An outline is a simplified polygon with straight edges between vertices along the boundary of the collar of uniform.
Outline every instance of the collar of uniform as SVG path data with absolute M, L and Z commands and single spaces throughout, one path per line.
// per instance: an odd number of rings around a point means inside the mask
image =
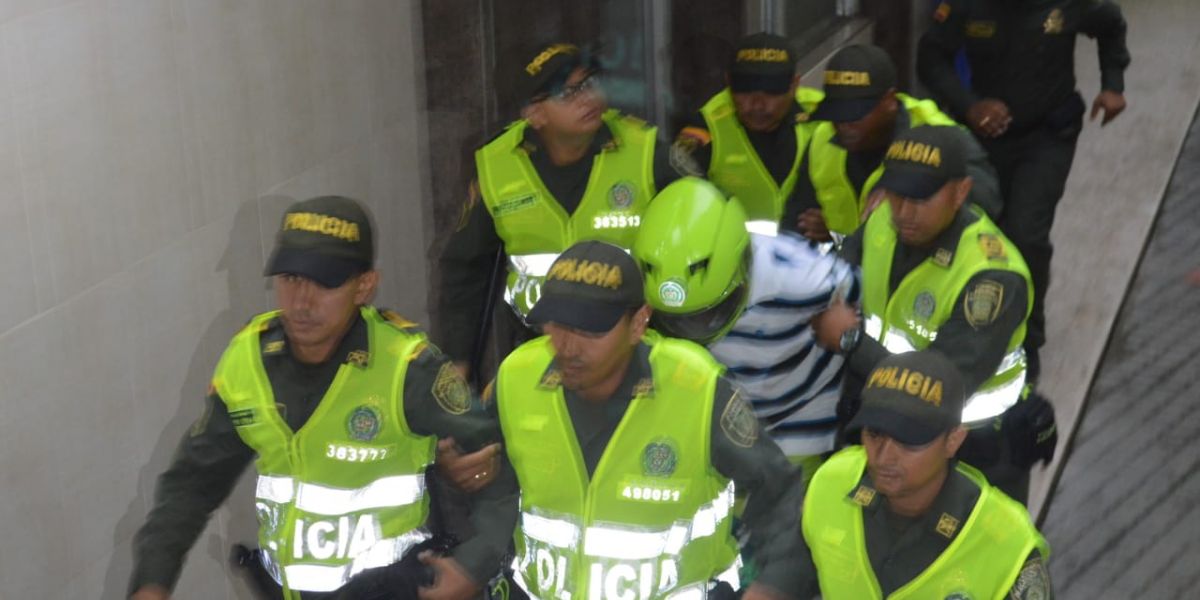
M 955 539 L 972 511 L 979 496 L 980 490 L 968 477 L 959 472 L 956 467 L 957 461 L 952 459 L 949 465 L 949 472 L 945 483 L 929 509 L 921 518 L 920 527 L 932 537 L 948 545 Z
M 356 313 L 349 330 L 340 343 L 332 356 L 342 363 L 352 364 L 361 367 L 368 366 L 370 357 L 369 346 L 369 335 L 365 322 L 360 313 Z M 287 340 L 281 317 L 276 317 L 265 324 L 264 329 L 260 334 L 260 347 L 263 357 L 290 356 L 287 352 Z
M 627 393 L 631 397 L 639 395 L 653 398 L 654 392 L 654 386 L 649 358 L 650 347 L 643 342 L 636 346 L 631 364 L 624 377 L 614 394 L 616 396 Z M 558 367 L 556 359 L 552 359 L 539 381 L 537 388 L 544 389 L 553 389 L 561 386 L 561 372 Z
M 929 258 L 938 266 L 948 268 L 952 263 L 963 232 L 967 227 L 976 221 L 978 217 L 970 210 L 967 203 L 957 212 L 949 227 L 940 234 L 929 248 Z
M 864 468 L 863 473 L 858 483 L 851 488 L 847 496 L 850 501 L 859 506 L 866 512 L 874 513 L 881 504 L 881 497 L 875 488 L 867 470 Z
M 945 483 L 928 510 L 918 518 L 919 527 L 948 546 L 954 540 L 969 516 L 979 496 L 980 490 L 971 480 L 956 469 L 957 459 L 951 459 L 949 466 L 949 472 Z M 883 497 L 875 489 L 868 473 L 865 469 L 859 482 L 850 492 L 847 497 L 853 502 L 861 506 L 865 513 L 874 513 L 881 509 L 887 510 Z
M 602 127 L 597 130 L 591 142 L 588 155 L 593 155 L 604 150 L 612 150 L 617 148 L 618 142 L 610 130 L 607 122 L 602 122 Z M 520 146 L 527 154 L 532 155 L 539 153 L 544 147 L 544 143 L 533 127 L 525 127 Z

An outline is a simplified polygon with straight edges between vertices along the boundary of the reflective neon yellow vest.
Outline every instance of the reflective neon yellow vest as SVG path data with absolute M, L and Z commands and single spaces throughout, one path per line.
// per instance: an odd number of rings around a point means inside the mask
M 646 341 L 652 345 L 650 361 L 655 389 L 635 395 L 590 480 L 559 383 L 542 379 L 553 357 L 553 348 L 545 337 L 524 344 L 503 361 L 497 379 L 497 402 L 507 450 L 521 485 L 521 522 L 514 536 L 517 557 L 514 563 L 515 581 L 534 598 L 636 600 L 701 596 L 711 578 L 726 580 L 737 590 L 737 548 L 731 530 L 734 485 L 715 471 L 710 460 L 712 397 L 721 367 L 699 345 L 650 335 Z
M 540 285 L 556 256 L 577 241 L 593 239 L 606 241 L 625 248 L 632 247 L 643 211 L 655 194 L 653 159 L 656 129 L 637 119 L 609 110 L 602 117 L 614 140 L 614 146 L 603 150 L 595 157 L 587 186 L 579 207 L 569 216 L 546 188 L 522 147 L 527 122 L 523 120 L 511 124 L 505 132 L 476 152 L 476 164 L 483 200 L 494 221 L 497 233 L 503 242 L 509 262 L 505 299 L 523 319 L 540 296 Z
M 934 256 L 926 260 L 905 276 L 893 294 L 888 292 L 893 255 L 898 241 L 891 219 L 891 206 L 883 202 L 868 220 L 863 240 L 862 273 L 865 332 L 893 353 L 924 349 L 935 339 L 939 328 L 950 316 L 969 279 L 983 270 L 1006 270 L 1022 276 L 1026 282 L 1027 293 L 1026 320 L 1032 304 L 1032 284 L 1028 268 L 1020 254 L 994 223 L 977 206 L 970 207 L 979 220 L 964 229 L 950 265 L 940 264 Z M 1022 344 L 1027 329 L 1024 319 L 1009 341 L 1008 352 L 997 367 L 994 375 L 983 383 L 964 405 L 963 423 L 970 424 L 1000 415 L 1020 399 L 1025 384 L 1026 362 Z M 986 317 L 989 310 L 998 310 L 1001 297 L 994 296 L 969 298 L 963 310 L 978 311 L 981 317 Z
M 973 468 L 959 462 L 957 469 L 980 488 L 980 496 L 956 537 L 937 559 L 918 576 L 888 596 L 889 600 L 961 598 L 1000 600 L 1008 595 L 1030 553 L 1037 548 L 1044 560 L 1049 558 L 1049 547 L 1032 523 L 1024 507 L 993 487 Z M 882 598 L 882 592 L 870 562 L 865 543 L 862 508 L 849 497 L 849 492 L 859 483 L 866 465 L 866 452 L 861 446 L 851 446 L 831 456 L 813 476 L 806 494 L 802 515 L 802 531 L 817 568 L 822 597 L 826 600 L 869 600 Z
M 778 185 L 759 157 L 738 119 L 731 91 L 728 87 L 711 98 L 700 110 L 706 121 L 711 137 L 712 155 L 707 177 L 727 194 L 740 199 L 750 221 L 766 221 L 777 224 L 782 216 L 784 206 L 794 187 L 801 161 L 816 123 L 805 120 L 796 122 L 794 126 L 796 138 L 796 155 L 792 166 L 782 185 Z M 805 111 L 800 116 L 805 117 L 823 97 L 823 91 L 798 86 L 795 98 Z
M 365 365 L 342 364 L 318 407 L 303 427 L 294 433 L 279 412 L 263 365 L 260 333 L 280 314 L 276 311 L 257 316 L 235 336 L 219 362 L 213 381 L 242 440 L 257 453 L 256 505 L 259 522 L 259 543 L 265 554 L 267 571 L 283 586 L 287 599 L 299 599 L 298 591 L 330 591 L 344 586 L 357 572 L 398 562 L 410 548 L 430 537 L 423 527 L 428 513 L 428 498 L 425 493 L 424 468 L 433 461 L 435 438 L 415 435 L 406 424 L 402 395 L 408 359 L 426 338 L 390 326 L 371 306 L 360 310 L 368 328 L 370 354 Z
M 867 199 L 883 172 L 882 164 L 868 176 L 861 191 L 856 193 L 846 173 L 847 151 L 833 141 L 836 133 L 833 122 L 820 122 L 814 127 L 809 153 L 809 175 L 829 230 L 846 235 L 853 233 L 860 226 L 860 217 L 867 206 Z M 899 92 L 897 97 L 908 114 L 912 127 L 924 125 L 956 125 L 952 119 L 940 111 L 932 100 L 918 100 Z

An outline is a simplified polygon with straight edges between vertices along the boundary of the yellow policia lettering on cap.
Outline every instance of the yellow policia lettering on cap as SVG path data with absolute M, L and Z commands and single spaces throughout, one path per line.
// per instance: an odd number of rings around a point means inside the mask
M 922 143 L 909 141 L 897 141 L 890 146 L 886 155 L 886 159 L 913 162 L 936 168 L 940 167 L 942 162 L 940 148 Z
M 531 76 L 537 75 L 541 70 L 545 63 L 553 57 L 559 54 L 576 51 L 577 47 L 570 44 L 556 44 L 547 48 L 526 65 L 525 70 Z
M 359 242 L 360 236 L 358 224 L 331 216 L 314 213 L 291 213 L 286 216 L 283 230 L 299 230 L 324 234 L 351 242 Z
M 871 375 L 867 384 L 867 389 L 876 388 L 890 389 L 904 392 L 917 397 L 924 401 L 940 407 L 942 402 L 943 394 L 943 382 L 917 371 L 895 367 L 883 367 L 874 370 Z
M 825 71 L 825 83 L 831 85 L 854 86 L 867 86 L 871 85 L 870 75 L 868 72 L 856 71 Z
M 736 62 L 788 62 L 789 58 L 786 50 L 770 48 L 746 48 L 738 51 L 736 58 Z
M 585 260 L 565 259 L 559 261 L 554 264 L 547 276 L 547 281 L 559 280 L 586 284 L 615 290 L 619 288 L 622 283 L 622 276 L 619 268 L 611 264 Z

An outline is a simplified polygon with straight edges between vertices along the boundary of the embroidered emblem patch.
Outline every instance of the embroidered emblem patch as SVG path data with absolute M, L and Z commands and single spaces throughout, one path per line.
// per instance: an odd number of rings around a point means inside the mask
M 678 456 L 671 443 L 666 440 L 652 442 L 646 445 L 643 452 L 642 463 L 643 473 L 649 476 L 668 477 L 675 472 L 678 461 Z
M 939 534 L 949 539 L 953 537 L 958 528 L 959 523 L 958 519 L 944 512 L 940 517 L 935 529 Z
M 1049 14 L 1043 24 L 1044 34 L 1062 34 L 1064 21 L 1062 10 L 1055 8 Z
M 854 503 L 864 507 L 870 505 L 875 498 L 876 492 L 874 489 L 864 486 L 859 486 L 854 493 L 853 500 Z
M 927 320 L 932 316 L 936 308 L 936 301 L 932 293 L 928 291 L 923 291 L 915 297 L 913 309 L 914 314 L 923 319 Z
M 381 426 L 380 418 L 376 410 L 372 407 L 366 405 L 362 405 L 354 409 L 351 413 L 347 421 L 347 430 L 352 439 L 366 442 L 375 438 L 379 431 Z
M 610 187 L 609 196 L 610 205 L 616 209 L 627 209 L 634 203 L 635 195 L 632 185 L 626 182 L 619 182 Z
M 1007 257 L 1003 242 L 997 235 L 985 233 L 979 235 L 978 240 L 981 249 L 986 257 L 991 260 L 1006 260 Z
M 998 315 L 1003 300 L 1004 286 L 993 280 L 982 280 L 964 295 L 964 313 L 968 322 L 972 327 L 977 329 L 994 321 Z
M 735 392 L 730 398 L 721 416 L 720 422 L 722 429 L 730 441 L 741 447 L 751 447 L 757 439 L 759 434 L 759 425 L 750 403 L 743 398 L 740 392 Z
M 434 396 L 438 404 L 447 412 L 454 415 L 462 415 L 470 410 L 470 393 L 466 383 L 458 372 L 450 362 L 446 362 L 440 368 L 432 390 Z

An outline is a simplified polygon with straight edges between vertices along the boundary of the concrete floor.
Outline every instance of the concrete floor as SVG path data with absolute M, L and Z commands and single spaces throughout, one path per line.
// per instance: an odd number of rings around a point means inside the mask
M 1042 528 L 1052 545 L 1051 571 L 1060 598 L 1198 598 L 1200 589 L 1200 453 L 1195 445 L 1200 436 L 1200 412 L 1196 411 L 1196 378 L 1200 376 L 1200 337 L 1194 334 L 1200 307 L 1200 211 L 1195 210 L 1195 199 L 1200 193 L 1200 118 L 1194 120 L 1144 255 L 1106 351 Z

